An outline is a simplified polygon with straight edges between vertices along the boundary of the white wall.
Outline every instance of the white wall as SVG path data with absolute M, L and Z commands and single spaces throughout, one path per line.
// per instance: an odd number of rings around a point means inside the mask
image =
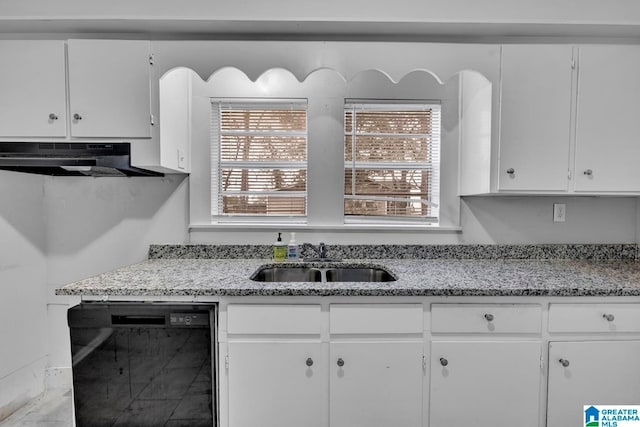
M 188 177 L 171 174 L 163 178 L 117 178 L 49 177 L 0 171 L 0 234 L 2 241 L 0 248 L 0 394 L 0 420 L 44 390 L 45 381 L 49 387 L 64 387 L 70 384 L 70 347 L 65 311 L 80 300 L 76 297 L 54 296 L 54 288 L 70 282 L 144 260 L 152 243 L 186 243 L 188 220 Z
M 168 175 L 163 178 L 152 177 L 132 178 L 100 178 L 46 177 L 44 188 L 44 207 L 46 214 L 47 292 L 48 319 L 49 375 L 53 377 L 60 375 L 53 382 L 60 385 L 68 385 L 70 361 L 69 333 L 66 324 L 66 311 L 69 306 L 78 302 L 77 298 L 54 296 L 55 288 L 65 284 L 146 259 L 149 245 L 155 243 L 186 243 L 188 219 L 188 178 L 181 175 Z
M 464 198 L 461 203 L 461 231 L 418 231 L 411 229 L 397 231 L 380 229 L 335 231 L 319 228 L 311 230 L 285 226 L 268 230 L 248 230 L 234 229 L 192 230 L 189 241 L 194 244 L 272 244 L 278 231 L 296 231 L 296 239 L 300 242 L 316 243 L 322 241 L 328 244 L 551 244 L 578 243 L 639 243 L 636 230 L 640 228 L 640 218 L 638 214 L 638 203 L 636 198 L 600 197 L 551 197 L 480 196 Z M 553 203 L 566 203 L 566 223 L 553 223 Z
M 46 271 L 45 244 L 45 228 L 43 202 L 43 177 L 0 171 L 0 354 L 0 420 L 35 396 L 42 392 L 44 385 L 44 368 L 46 364 L 46 300 L 45 293 Z
M 636 198 L 598 197 L 496 197 L 468 197 L 463 200 L 462 243 L 532 243 L 637 243 L 637 239 L 635 223 L 638 217 Z M 553 203 L 566 203 L 566 223 L 553 223 Z

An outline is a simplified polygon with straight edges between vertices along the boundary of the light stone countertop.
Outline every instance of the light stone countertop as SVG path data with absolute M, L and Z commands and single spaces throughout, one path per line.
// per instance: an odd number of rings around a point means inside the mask
M 249 277 L 260 265 L 274 265 L 269 259 L 168 259 L 152 259 L 57 288 L 56 295 L 113 296 L 381 296 L 640 296 L 640 264 L 633 260 L 546 260 L 524 259 L 396 259 L 346 260 L 340 263 L 303 263 L 309 266 L 325 268 L 348 265 L 368 266 L 372 265 L 385 267 L 397 277 L 398 281 L 373 283 L 357 282 L 307 282 L 269 283 L 252 281 Z

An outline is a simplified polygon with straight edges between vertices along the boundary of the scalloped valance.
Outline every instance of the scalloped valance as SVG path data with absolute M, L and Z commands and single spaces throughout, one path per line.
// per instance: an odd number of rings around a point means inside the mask
M 273 69 L 285 69 L 301 83 L 312 74 L 321 70 L 330 70 L 339 74 L 346 82 L 365 70 L 376 70 L 396 83 L 415 71 L 429 72 L 441 83 L 445 83 L 453 76 L 463 71 L 475 71 L 494 84 L 498 81 L 500 64 L 500 47 L 495 45 L 469 44 L 353 42 L 223 41 L 153 41 L 152 50 L 155 56 L 156 75 L 160 77 L 174 68 L 183 67 L 193 70 L 204 82 L 220 70 L 230 67 L 240 70 L 252 81 L 256 81 Z

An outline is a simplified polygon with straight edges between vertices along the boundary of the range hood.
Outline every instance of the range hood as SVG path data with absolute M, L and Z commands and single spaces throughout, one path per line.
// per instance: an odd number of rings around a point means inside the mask
M 96 143 L 0 142 L 0 169 L 20 172 L 59 176 L 123 177 L 142 176 L 162 176 L 164 174 L 131 166 L 130 157 L 130 143 Z

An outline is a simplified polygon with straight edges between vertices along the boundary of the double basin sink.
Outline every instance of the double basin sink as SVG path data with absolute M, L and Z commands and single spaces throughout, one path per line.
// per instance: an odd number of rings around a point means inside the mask
M 252 274 L 251 280 L 262 282 L 388 282 L 397 280 L 393 274 L 384 268 L 377 266 L 340 266 L 336 267 L 332 266 L 323 267 L 307 266 L 303 264 L 292 266 L 274 266 L 270 265 L 261 267 Z

